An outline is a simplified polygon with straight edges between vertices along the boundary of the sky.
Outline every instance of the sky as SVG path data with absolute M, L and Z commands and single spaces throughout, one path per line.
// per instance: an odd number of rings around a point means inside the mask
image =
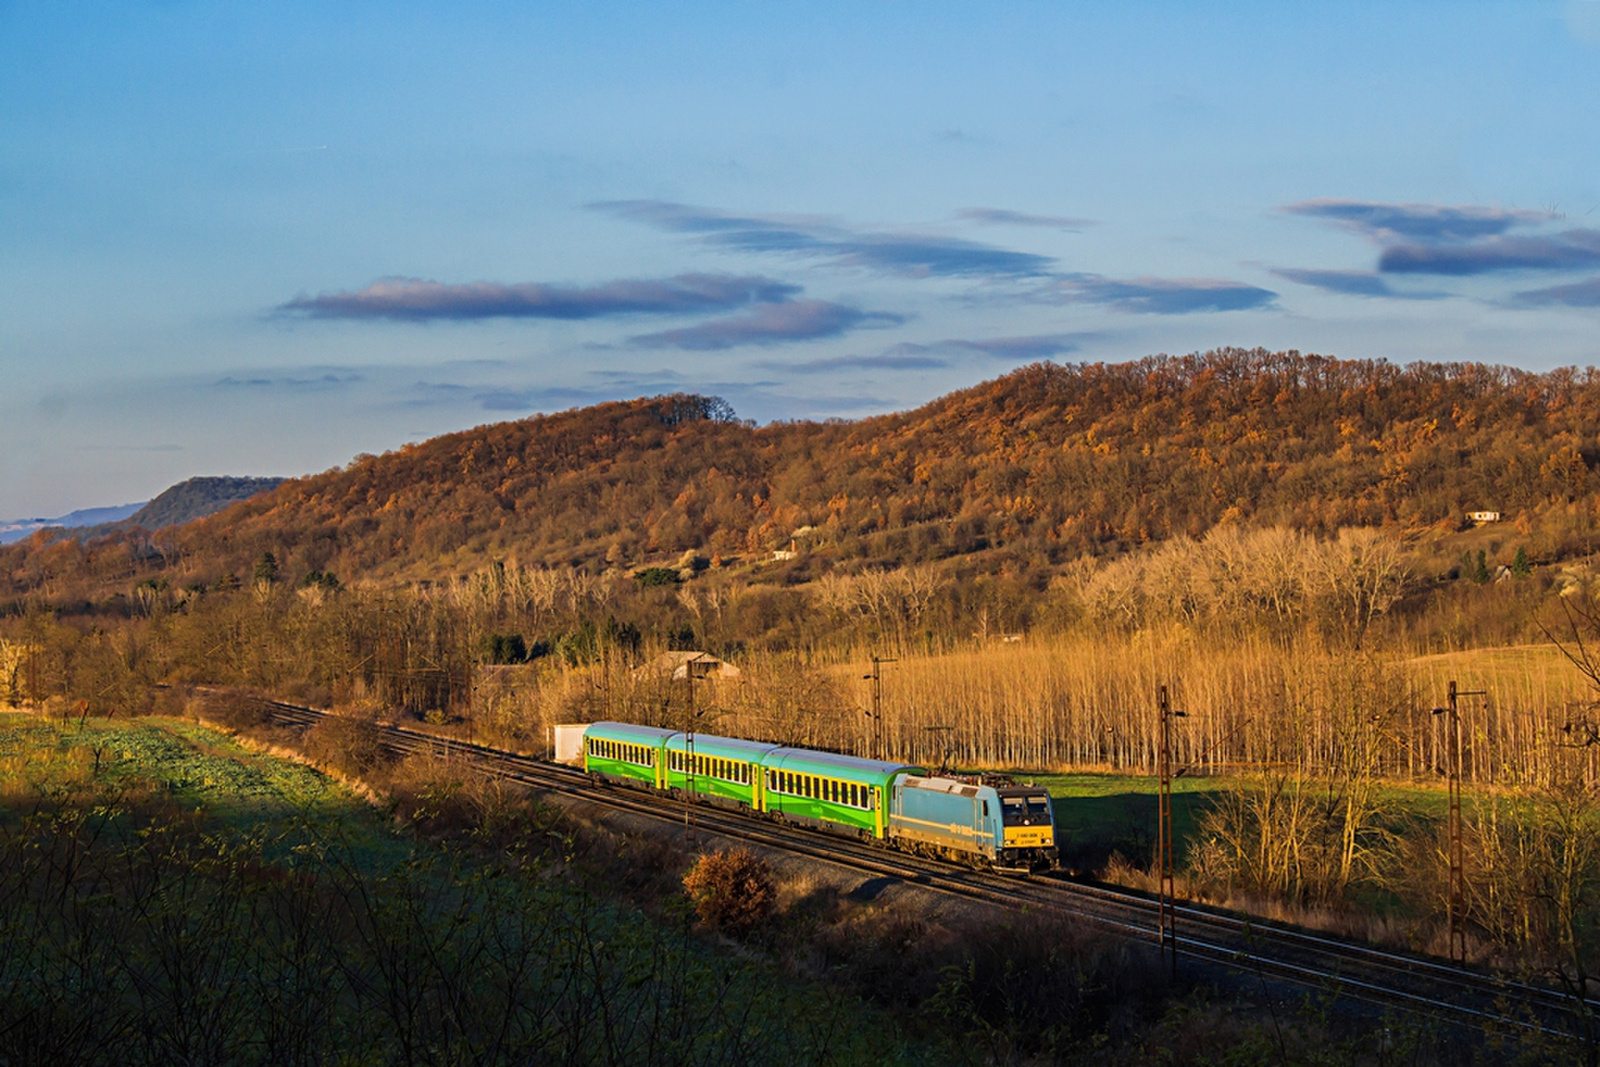
M 672 4 L 19 2 L 0 0 L 0 518 L 26 518 L 145 499 L 191 475 L 303 475 L 453 430 L 608 400 L 681 391 L 720 395 L 752 420 L 859 416 L 908 408 L 1034 362 L 1114 362 L 1236 345 L 1395 361 L 1482 361 L 1538 370 L 1597 362 L 1600 316 L 1600 2 L 1436 3 L 942 3 Z

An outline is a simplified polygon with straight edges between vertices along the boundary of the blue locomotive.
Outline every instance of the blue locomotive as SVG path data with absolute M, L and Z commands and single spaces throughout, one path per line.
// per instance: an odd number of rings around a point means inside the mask
M 759 813 L 771 818 L 874 839 L 907 850 L 1013 871 L 1054 867 L 1058 855 L 1051 801 L 1043 787 L 965 781 L 931 775 L 917 766 L 703 734 L 693 736 L 692 753 L 687 735 L 678 731 L 612 722 L 590 724 L 583 732 L 582 761 L 585 770 L 602 778 Z

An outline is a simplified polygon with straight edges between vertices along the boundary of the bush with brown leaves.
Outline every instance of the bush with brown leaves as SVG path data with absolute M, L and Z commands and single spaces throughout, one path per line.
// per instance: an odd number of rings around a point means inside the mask
M 745 848 L 737 848 L 704 854 L 683 878 L 685 892 L 694 904 L 698 917 L 708 926 L 735 934 L 746 933 L 763 923 L 773 912 L 776 896 L 772 873 L 767 863 Z

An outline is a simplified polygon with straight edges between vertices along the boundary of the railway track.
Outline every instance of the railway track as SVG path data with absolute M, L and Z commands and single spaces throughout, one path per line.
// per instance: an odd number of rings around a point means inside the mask
M 1452 965 L 1433 957 L 1384 949 L 1199 905 L 1180 903 L 1177 909 L 1177 955 L 1382 1008 L 1399 1008 L 1463 1028 L 1529 1031 L 1575 1039 L 1600 1032 L 1600 1001 L 1577 999 L 1552 988 Z M 873 877 L 893 879 L 954 898 L 1010 908 L 1026 907 L 1073 916 L 1111 934 L 1158 944 L 1157 901 L 1143 893 L 1068 880 L 1065 876 L 1021 878 L 974 870 L 810 828 L 764 821 L 710 804 L 696 804 L 693 818 L 700 832 L 822 861 Z M 541 791 L 564 794 L 617 811 L 681 825 L 685 820 L 682 802 L 640 789 L 598 783 L 589 775 L 572 767 L 393 725 L 382 726 L 386 745 L 400 756 L 430 751 L 454 756 L 496 775 Z M 307 707 L 268 700 L 272 718 L 285 725 L 309 728 L 327 713 Z

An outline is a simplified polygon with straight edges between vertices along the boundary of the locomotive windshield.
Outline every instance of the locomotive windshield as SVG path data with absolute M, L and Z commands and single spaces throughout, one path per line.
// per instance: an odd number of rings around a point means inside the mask
M 1042 790 L 1034 792 L 1007 794 L 1000 794 L 1003 824 L 1009 826 L 1049 825 L 1051 821 L 1051 809 L 1049 795 Z

